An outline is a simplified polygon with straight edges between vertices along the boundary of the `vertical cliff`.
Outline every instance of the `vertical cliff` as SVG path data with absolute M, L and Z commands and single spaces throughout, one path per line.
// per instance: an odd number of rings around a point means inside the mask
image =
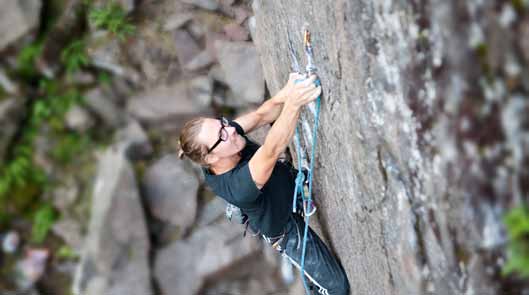
M 304 24 L 308 24 L 312 34 L 316 65 L 324 89 L 315 167 L 315 197 L 319 206 L 319 217 L 333 247 L 343 263 L 356 294 L 453 294 L 490 292 L 498 294 L 525 288 L 519 280 L 499 276 L 505 260 L 506 233 L 500 220 L 507 210 L 528 198 L 529 188 L 528 160 L 529 122 L 525 114 L 529 109 L 528 46 L 520 35 L 528 35 L 529 14 L 523 1 L 388 1 L 303 1 L 254 1 L 253 7 L 256 18 L 254 41 L 261 57 L 266 81 L 271 93 L 278 90 L 290 70 L 287 35 L 290 35 L 300 60 L 304 60 L 301 35 Z M 302 131 L 312 125 L 312 113 L 308 110 L 302 114 Z M 305 132 L 302 144 L 307 148 L 312 136 Z

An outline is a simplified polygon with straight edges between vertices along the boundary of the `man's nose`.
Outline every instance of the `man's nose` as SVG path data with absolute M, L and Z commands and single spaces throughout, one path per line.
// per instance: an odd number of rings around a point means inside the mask
M 232 126 L 226 128 L 228 132 L 229 137 L 232 137 L 232 134 L 233 136 L 235 132 L 236 134 L 236 128 Z

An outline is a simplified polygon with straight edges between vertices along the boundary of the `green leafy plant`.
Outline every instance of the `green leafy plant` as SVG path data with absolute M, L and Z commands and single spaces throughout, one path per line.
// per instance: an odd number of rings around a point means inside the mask
M 61 136 L 55 145 L 52 151 L 52 155 L 53 159 L 59 162 L 63 163 L 67 163 L 73 160 L 75 156 L 84 151 L 89 145 L 90 141 L 88 136 L 83 136 L 76 133 L 69 133 Z
M 35 67 L 35 59 L 41 54 L 43 46 L 43 42 L 34 42 L 24 47 L 20 52 L 17 57 L 17 72 L 25 78 L 29 79 L 37 74 Z
M 57 251 L 56 255 L 58 258 L 65 259 L 75 259 L 79 257 L 77 253 L 69 246 L 67 245 L 62 245 Z
M 67 73 L 71 74 L 79 70 L 84 66 L 89 65 L 89 59 L 86 53 L 86 46 L 84 40 L 76 40 L 69 44 L 61 53 L 61 61 L 65 66 Z
M 39 208 L 37 212 L 35 213 L 33 221 L 32 234 L 32 242 L 40 244 L 45 240 L 50 229 L 54 223 L 56 219 L 56 215 L 54 210 L 51 205 L 47 204 Z
M 106 72 L 100 72 L 97 77 L 98 82 L 103 85 L 110 85 L 110 84 L 112 80 L 111 76 Z
M 505 275 L 516 273 L 525 278 L 529 278 L 529 209 L 527 205 L 523 205 L 513 209 L 505 216 L 504 220 L 509 236 L 509 242 L 507 246 L 507 262 L 504 266 L 502 273 Z
M 45 181 L 45 176 L 43 170 L 33 164 L 32 157 L 32 149 L 30 145 L 26 144 L 22 144 L 16 148 L 14 158 L 4 166 L 0 175 L 0 201 L 4 201 L 9 194 L 15 190 L 23 187 L 31 183 L 37 185 L 42 185 Z
M 58 133 L 62 132 L 63 128 L 64 115 L 72 105 L 79 103 L 82 99 L 79 93 L 76 89 L 72 89 L 61 92 L 58 83 L 50 80 L 41 80 L 39 84 L 39 90 L 45 94 L 44 97 L 38 99 L 32 104 L 30 114 L 31 117 L 27 126 L 24 127 L 21 138 L 13 152 L 9 161 L 0 168 L 0 209 L 6 209 L 6 200 L 9 195 L 11 203 L 27 203 L 33 195 L 37 193 L 47 186 L 47 179 L 44 170 L 33 162 L 33 142 L 38 129 L 43 124 L 47 124 L 53 128 Z M 62 147 L 62 150 L 58 153 L 59 157 L 66 158 L 71 158 L 74 153 L 80 150 L 79 144 L 75 144 L 70 148 Z M 69 140 L 62 140 L 65 145 L 76 141 Z
M 119 40 L 123 41 L 128 37 L 134 34 L 136 27 L 130 23 L 125 12 L 120 5 L 112 1 L 111 1 L 104 6 L 100 8 L 94 7 L 90 10 L 89 17 L 89 21 L 94 24 L 95 27 L 107 30 L 117 36 Z

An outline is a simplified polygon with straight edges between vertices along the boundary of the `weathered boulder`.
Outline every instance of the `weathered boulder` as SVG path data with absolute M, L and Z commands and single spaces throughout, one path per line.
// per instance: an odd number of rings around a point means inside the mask
M 323 88 L 323 93 L 314 176 L 315 194 L 320 220 L 347 272 L 356 294 L 450 294 L 487 291 L 491 294 L 502 294 L 506 290 L 517 290 L 516 280 L 503 280 L 500 275 L 504 260 L 505 232 L 500 219 L 507 208 L 520 203 L 529 190 L 527 145 L 529 141 L 527 120 L 521 114 L 528 110 L 527 64 L 521 64 L 522 56 L 515 48 L 517 38 L 512 34 L 524 26 L 516 17 L 520 10 L 499 7 L 489 2 L 469 1 L 465 2 L 432 0 L 418 5 L 409 1 L 337 1 L 332 3 L 319 1 L 287 2 L 254 1 L 256 24 L 254 37 L 270 92 L 275 93 L 287 78 L 291 63 L 287 39 L 289 34 L 299 60 L 305 61 L 302 46 L 302 28 L 307 22 L 312 33 L 315 61 Z M 302 112 L 302 146 L 310 152 L 313 105 Z
M 123 125 L 125 121 L 124 115 L 113 100 L 111 95 L 107 92 L 106 92 L 101 88 L 95 88 L 90 90 L 84 94 L 84 101 L 89 109 L 90 109 L 100 117 L 106 125 L 113 127 L 119 127 Z
M 2 4 L 2 9 L 0 9 L 0 51 L 2 50 L 10 44 L 37 27 L 39 23 L 40 9 L 42 4 L 40 0 L 22 0 L 20 1 L 8 1 Z
M 94 121 L 87 111 L 81 107 L 76 105 L 70 108 L 66 114 L 65 117 L 66 126 L 71 129 L 75 130 L 79 132 L 83 132 L 94 126 Z
M 182 2 L 196 6 L 204 9 L 209 10 L 215 11 L 219 6 L 219 5 L 218 1 L 214 0 L 181 0 Z
M 199 46 L 190 34 L 186 30 L 180 29 L 173 32 L 174 44 L 179 63 L 182 65 L 184 65 L 191 61 L 193 57 L 199 54 L 201 50 Z
M 134 83 L 139 83 L 141 78 L 140 74 L 135 69 L 132 65 L 130 65 L 121 47 L 119 39 L 114 37 L 109 33 L 105 31 L 95 31 L 87 41 L 87 53 L 90 59 L 91 63 L 95 66 L 108 71 L 118 76 L 125 78 Z
M 37 58 L 36 65 L 40 72 L 49 78 L 55 77 L 63 62 L 61 59 L 62 52 L 76 36 L 80 34 L 83 23 L 80 17 L 82 10 L 83 0 L 68 0 L 63 3 L 61 9 L 61 14 L 57 21 L 53 25 L 49 32 L 46 36 L 43 45 L 42 53 Z
M 2 89 L 7 93 L 12 95 L 16 95 L 18 94 L 20 90 L 20 86 L 15 82 L 11 79 L 9 77 L 1 67 L 0 70 L 0 89 Z
M 184 66 L 184 69 L 188 71 L 196 71 L 205 68 L 210 65 L 215 61 L 213 57 L 209 51 L 207 50 L 203 50 L 190 59 Z
M 144 195 L 147 204 L 152 215 L 157 218 L 180 228 L 181 232 L 186 232 L 190 226 L 194 223 L 197 211 L 197 194 L 199 186 L 199 181 L 188 161 L 189 160 L 181 160 L 175 155 L 168 155 L 160 159 L 147 169 L 142 182 Z
M 154 272 L 162 293 L 167 294 L 197 294 L 207 279 L 217 276 L 224 271 L 257 253 L 261 249 L 257 239 L 249 237 L 243 238 L 242 234 L 243 226 L 234 226 L 224 218 L 220 223 L 202 228 L 194 233 L 186 240 L 178 241 L 158 251 L 155 259 Z
M 4 158 L 6 151 L 18 127 L 17 126 L 18 122 L 22 119 L 25 111 L 25 101 L 27 100 L 20 97 L 14 97 L 12 98 L 7 98 L 0 101 L 0 123 L 2 127 L 0 131 L 0 159 Z
M 238 98 L 237 105 L 232 106 L 244 106 L 249 104 L 262 102 L 264 95 L 264 82 L 262 66 L 259 59 L 259 56 L 253 44 L 249 42 L 233 42 L 218 40 L 214 43 L 219 63 L 226 77 L 227 82 L 234 94 Z
M 141 203 L 133 170 L 125 155 L 124 146 L 115 145 L 106 150 L 100 157 L 93 193 L 91 215 L 89 227 L 82 253 L 81 261 L 76 272 L 73 288 L 73 294 L 132 294 L 143 295 L 152 293 L 148 256 L 150 247 L 143 209 Z
M 153 152 L 153 148 L 147 135 L 143 129 L 138 122 L 134 120 L 130 120 L 126 126 L 118 131 L 116 134 L 115 140 L 121 145 L 125 148 L 125 153 L 129 159 L 134 160 L 144 158 L 148 156 Z
M 196 226 L 199 227 L 210 225 L 221 218 L 225 218 L 225 211 L 227 203 L 226 201 L 219 197 L 214 197 L 211 201 L 207 202 L 199 213 L 196 220 Z
M 191 116 L 202 114 L 206 114 L 210 112 L 210 108 L 208 99 L 196 99 L 196 95 L 206 98 L 211 95 L 203 92 L 212 91 L 203 86 L 201 88 L 199 83 L 194 87 L 185 80 L 168 86 L 162 85 L 154 89 L 145 91 L 130 98 L 127 105 L 127 111 L 141 122 L 149 123 L 153 124 L 165 121 L 182 122 Z

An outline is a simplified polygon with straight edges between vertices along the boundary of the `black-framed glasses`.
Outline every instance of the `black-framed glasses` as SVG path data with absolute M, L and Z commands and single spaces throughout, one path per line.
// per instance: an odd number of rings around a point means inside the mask
M 227 141 L 228 137 L 228 133 L 226 129 L 225 128 L 229 126 L 229 122 L 226 118 L 222 117 L 220 117 L 219 120 L 221 123 L 221 127 L 219 131 L 218 137 L 219 137 L 215 144 L 210 148 L 208 149 L 208 153 L 209 153 L 214 149 L 223 141 Z

